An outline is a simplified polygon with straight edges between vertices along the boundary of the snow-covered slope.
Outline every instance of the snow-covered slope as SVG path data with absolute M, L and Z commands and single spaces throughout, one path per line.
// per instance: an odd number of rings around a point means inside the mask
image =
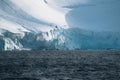
M 117 30 L 119 33 L 120 27 L 120 0 L 46 0 L 47 3 L 55 8 L 57 8 L 67 11 L 66 18 L 67 24 L 68 22 L 69 27 L 78 27 L 82 29 L 84 29 L 96 31 L 112 31 L 116 32 Z
M 120 49 L 120 31 L 119 33 L 120 27 L 120 18 L 119 13 L 120 15 L 119 7 L 120 9 L 119 3 L 120 5 L 119 0 L 0 0 L 0 50 L 10 50 L 39 49 L 90 49 Z
M 67 24 L 66 23 L 64 16 L 61 12 L 58 11 L 53 9 L 46 4 L 44 0 L 35 0 L 37 1 L 31 0 L 11 0 L 11 1 L 21 8 L 21 9 L 30 15 L 40 20 L 50 23 L 55 23 L 61 25 L 65 24 L 63 25 Z
M 3 30 L 7 30 L 13 33 L 18 33 L 25 32 L 29 32 L 29 31 L 20 25 L 13 22 L 11 22 L 5 19 L 1 18 L 0 19 L 0 25 L 1 33 Z
M 72 9 L 70 12 L 66 14 L 66 20 L 68 23 L 70 27 L 78 27 L 82 29 L 84 29 L 96 31 L 112 31 L 117 32 L 115 31 L 119 32 L 120 28 L 120 2 L 115 3 L 103 4 L 102 4 L 90 6 L 80 7 Z

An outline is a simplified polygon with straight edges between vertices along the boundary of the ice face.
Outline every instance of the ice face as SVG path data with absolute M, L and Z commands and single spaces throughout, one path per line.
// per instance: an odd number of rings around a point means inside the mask
M 101 32 L 98 32 L 82 30 L 78 28 L 71 28 L 67 30 L 66 31 L 65 33 L 67 34 L 64 34 L 66 39 L 65 44 L 68 49 L 75 49 L 90 50 L 88 49 L 95 50 L 104 50 L 109 49 L 107 50 L 112 49 L 120 49 L 120 33 L 110 32 L 103 32 L 105 31 Z

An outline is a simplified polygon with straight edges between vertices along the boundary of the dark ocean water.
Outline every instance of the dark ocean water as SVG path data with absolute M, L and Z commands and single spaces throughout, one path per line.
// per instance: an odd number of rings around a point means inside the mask
M 11 51 L 3 52 L 1 50 L 0 55 L 0 80 L 120 80 L 120 51 L 97 51 L 81 51 L 77 50 L 73 51 L 61 51 L 57 50 L 55 51 L 15 51 L 9 52 Z

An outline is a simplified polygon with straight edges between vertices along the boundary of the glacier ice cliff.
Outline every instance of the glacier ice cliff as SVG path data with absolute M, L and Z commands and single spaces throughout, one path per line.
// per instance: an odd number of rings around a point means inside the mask
M 1 33 L 4 35 L 1 35 L 0 40 L 0 49 L 5 50 L 25 50 L 29 49 L 38 50 L 53 50 L 57 49 L 64 50 L 72 50 L 76 49 L 87 50 L 101 50 L 120 49 L 120 33 L 116 32 L 117 33 L 113 32 L 97 32 L 82 30 L 78 28 L 73 28 L 65 29 L 56 26 L 53 30 L 51 30 L 48 32 L 42 32 L 35 34 L 36 33 L 26 32 L 25 31 L 24 36 L 22 36 L 22 34 L 11 33 L 7 31 L 8 32 Z

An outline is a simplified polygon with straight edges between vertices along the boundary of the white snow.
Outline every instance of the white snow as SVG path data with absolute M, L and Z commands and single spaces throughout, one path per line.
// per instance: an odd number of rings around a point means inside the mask
M 5 40 L 4 50 L 21 50 L 22 48 L 14 43 L 11 39 L 7 38 L 3 39 Z
M 16 23 L 8 21 L 4 19 L 0 18 L 0 29 L 2 29 L 7 30 L 13 33 L 17 33 L 26 32 L 30 32 L 28 30 L 24 28 L 20 25 Z
M 65 15 L 60 12 L 56 10 L 55 10 L 47 5 L 44 1 L 45 0 L 11 0 L 11 1 L 21 8 L 23 10 L 26 12 L 30 15 L 36 18 L 44 21 L 50 23 L 55 23 L 59 25 L 67 25 L 66 21 L 65 20 Z

